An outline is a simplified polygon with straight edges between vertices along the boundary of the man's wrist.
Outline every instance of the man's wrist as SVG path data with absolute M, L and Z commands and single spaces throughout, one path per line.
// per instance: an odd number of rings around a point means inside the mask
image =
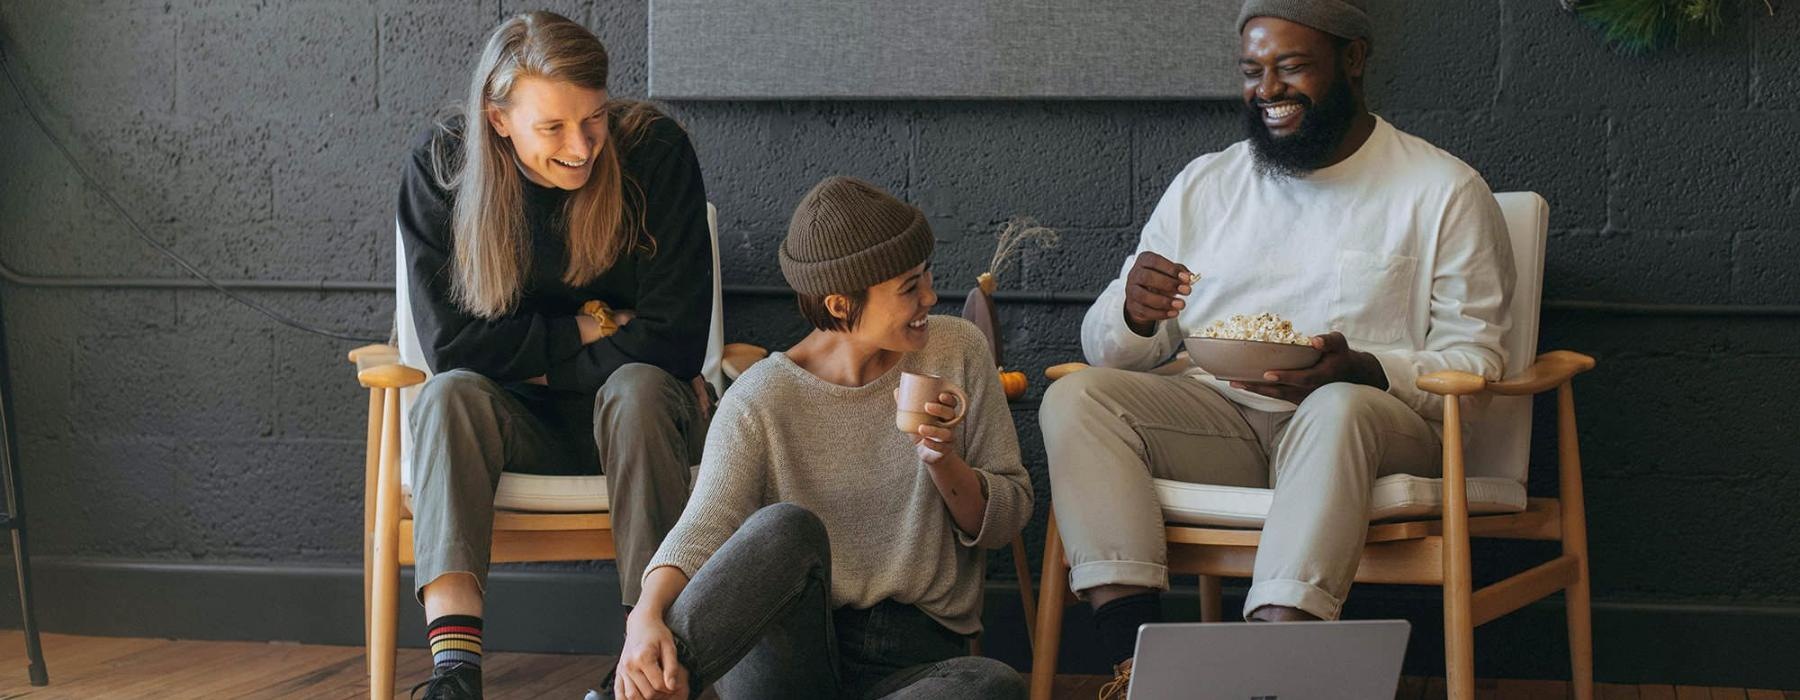
M 1386 375 L 1385 370 L 1380 361 L 1373 353 L 1365 352 L 1360 352 L 1362 369 L 1359 383 L 1374 387 L 1386 391 L 1391 387 Z
M 1141 321 L 1133 318 L 1129 311 L 1125 311 L 1122 315 L 1127 327 L 1135 334 L 1141 337 L 1148 338 L 1154 335 L 1158 322 L 1154 320 L 1148 321 Z

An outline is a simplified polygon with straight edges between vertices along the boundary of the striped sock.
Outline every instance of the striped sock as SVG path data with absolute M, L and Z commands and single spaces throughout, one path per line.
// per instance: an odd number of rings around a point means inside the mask
M 479 669 L 481 662 L 482 636 L 482 617 L 463 615 L 444 615 L 428 623 L 427 637 L 432 653 L 434 668 L 441 671 L 455 664 L 469 665 Z

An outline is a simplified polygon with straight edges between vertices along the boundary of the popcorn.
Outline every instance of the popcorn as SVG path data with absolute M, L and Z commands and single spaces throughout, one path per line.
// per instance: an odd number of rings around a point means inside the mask
M 1235 314 L 1228 320 L 1216 320 L 1196 334 L 1201 337 L 1303 345 L 1311 345 L 1310 337 L 1296 332 L 1289 321 L 1276 314 L 1266 312 L 1253 316 Z

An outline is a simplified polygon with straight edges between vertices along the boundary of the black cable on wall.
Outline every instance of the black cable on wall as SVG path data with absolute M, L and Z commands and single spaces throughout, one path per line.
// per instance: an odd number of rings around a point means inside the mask
M 149 235 L 125 207 L 86 170 L 40 115 L 14 71 L 5 33 L 0 32 L 0 68 L 28 116 L 41 132 L 88 187 L 100 195 L 104 202 L 124 220 L 130 230 L 146 244 L 173 261 L 204 285 L 284 326 L 305 332 L 342 340 L 371 343 L 384 341 L 379 338 L 371 338 L 318 328 L 301 322 L 233 291 L 220 283 L 168 247 Z
M 1800 317 L 1800 305 L 1729 305 L 1648 303 L 1572 300 L 1542 301 L 1542 308 L 1549 311 L 1634 316 L 1695 317 Z M 11 269 L 0 260 L 0 280 L 22 287 L 57 288 L 144 289 L 174 289 L 211 288 L 200 280 L 173 278 L 129 278 L 26 275 Z M 392 283 L 374 281 L 303 280 L 215 280 L 226 288 L 254 291 L 317 292 L 364 292 L 393 293 Z M 1092 304 L 1098 295 L 1090 293 L 1017 290 L 999 290 L 993 295 L 998 302 L 1056 305 L 1062 304 L 1085 305 Z M 727 285 L 721 288 L 725 297 L 790 299 L 794 293 L 789 287 L 777 285 Z M 947 299 L 965 296 L 968 290 L 947 290 L 939 294 Z

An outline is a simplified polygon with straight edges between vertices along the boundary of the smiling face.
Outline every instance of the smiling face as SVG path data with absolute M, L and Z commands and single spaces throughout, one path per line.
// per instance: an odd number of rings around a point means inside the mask
M 1244 26 L 1240 67 L 1243 78 L 1244 128 L 1255 149 L 1259 167 L 1270 173 L 1301 176 L 1332 160 L 1357 117 L 1362 113 L 1360 86 L 1368 46 L 1364 42 L 1343 40 L 1310 27 L 1278 18 L 1257 17 Z
M 924 349 L 927 339 L 927 316 L 939 299 L 933 288 L 929 263 L 922 263 L 895 277 L 870 287 L 860 305 L 860 314 L 855 325 L 846 331 L 860 344 L 894 352 L 912 352 Z M 834 315 L 840 315 L 836 304 L 841 301 L 847 315 L 848 297 L 833 295 L 826 300 Z
M 504 105 L 492 105 L 487 113 L 490 124 L 499 136 L 509 140 L 519 162 L 529 179 L 541 186 L 572 190 L 580 189 L 590 178 L 595 158 L 607 142 L 606 91 L 582 87 L 573 83 L 526 76 L 515 81 Z

